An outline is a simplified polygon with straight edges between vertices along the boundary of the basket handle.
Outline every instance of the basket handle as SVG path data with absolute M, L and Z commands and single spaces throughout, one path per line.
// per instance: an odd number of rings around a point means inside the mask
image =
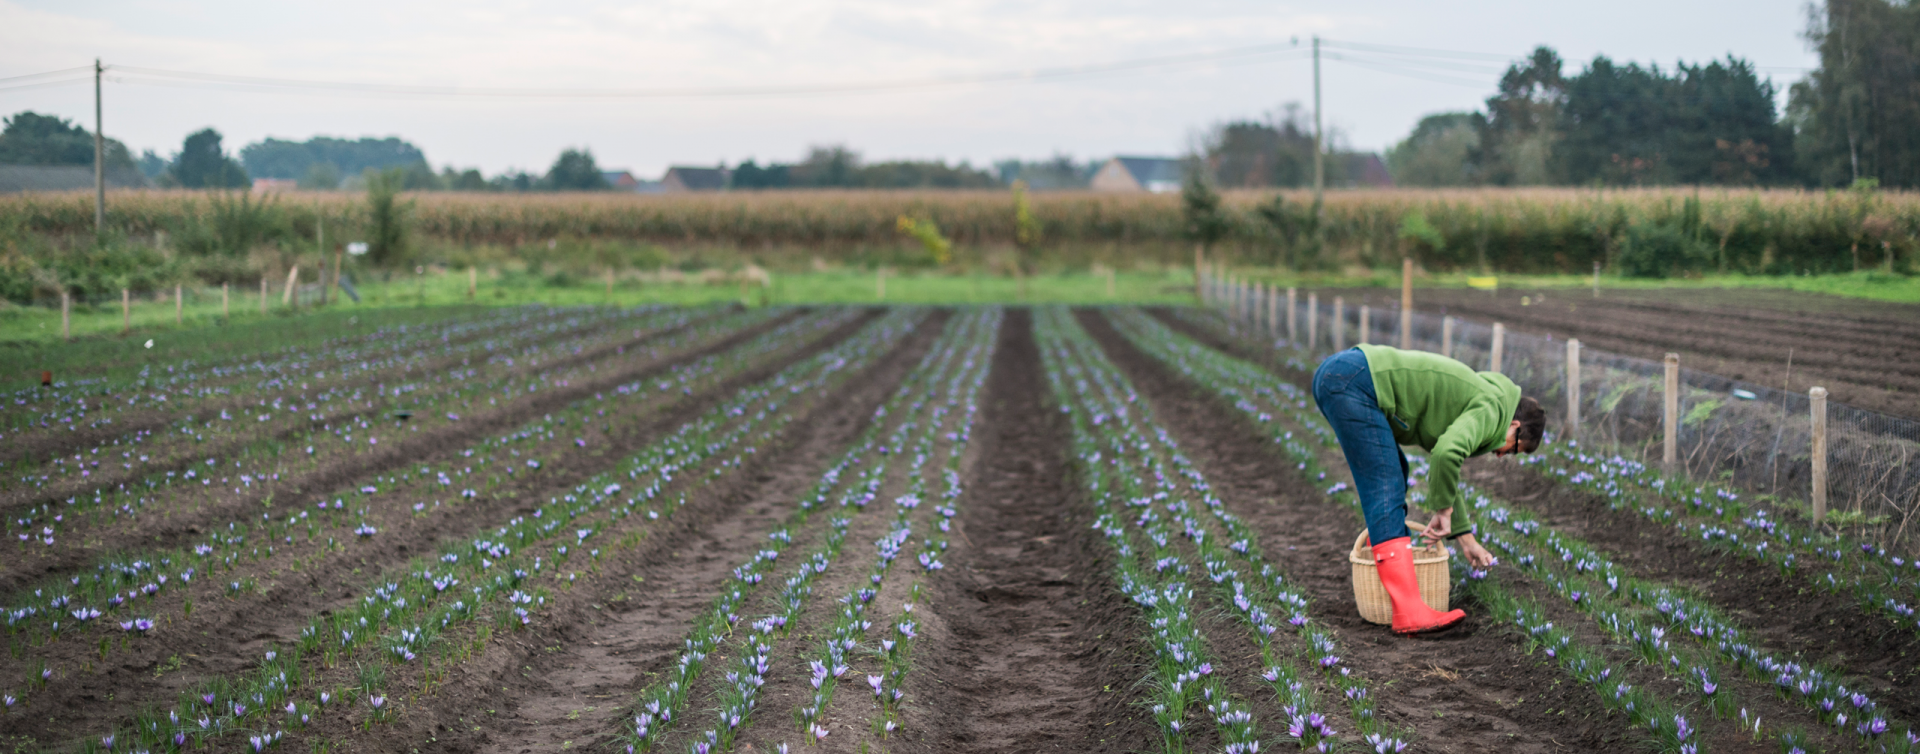
M 1356 539 L 1353 552 L 1357 555 L 1367 555 L 1370 545 L 1368 532 L 1364 527 L 1359 533 Z M 1407 520 L 1406 525 L 1417 535 L 1423 535 L 1427 529 L 1426 524 L 1411 520 Z

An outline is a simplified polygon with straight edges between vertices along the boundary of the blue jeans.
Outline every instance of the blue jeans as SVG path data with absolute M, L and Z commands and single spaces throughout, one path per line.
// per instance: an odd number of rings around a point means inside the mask
M 1347 460 L 1362 507 L 1371 541 L 1376 544 L 1411 535 L 1406 523 L 1408 466 L 1377 397 L 1365 354 L 1356 348 L 1340 352 L 1325 359 L 1315 372 L 1311 388 L 1317 405 L 1332 428 Z

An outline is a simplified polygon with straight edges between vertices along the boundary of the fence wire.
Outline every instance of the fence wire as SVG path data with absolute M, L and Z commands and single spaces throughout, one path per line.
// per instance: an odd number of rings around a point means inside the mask
M 1679 374 L 1679 422 L 1674 473 L 1696 480 L 1722 483 L 1777 500 L 1805 503 L 1810 497 L 1812 478 L 1811 397 L 1687 368 L 1683 360 Z M 1659 469 L 1664 454 L 1664 363 L 1582 347 L 1579 352 L 1579 427 L 1568 427 L 1567 341 L 1507 330 L 1503 337 L 1500 371 L 1548 408 L 1549 428 L 1556 440 L 1572 437 L 1595 450 Z M 1886 548 L 1920 556 L 1920 430 L 1919 420 L 1827 402 L 1828 520 Z M 1323 296 L 1311 307 L 1306 291 L 1299 292 L 1292 310 L 1294 327 L 1290 337 L 1285 291 L 1274 290 L 1270 298 L 1241 284 L 1213 282 L 1208 295 L 1236 335 L 1303 350 L 1315 361 L 1339 349 L 1365 342 L 1400 346 L 1400 308 L 1339 307 Z M 1445 353 L 1480 371 L 1492 369 L 1493 326 L 1454 316 L 1451 343 L 1445 343 L 1446 318 L 1416 312 L 1411 319 L 1412 348 Z

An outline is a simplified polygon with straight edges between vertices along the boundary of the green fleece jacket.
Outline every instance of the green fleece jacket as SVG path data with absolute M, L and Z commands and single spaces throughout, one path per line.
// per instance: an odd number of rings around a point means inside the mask
M 1468 532 L 1471 521 L 1459 491 L 1460 465 L 1466 458 L 1486 453 L 1505 445 L 1506 433 L 1522 395 L 1519 387 L 1504 375 L 1493 372 L 1475 372 L 1461 362 L 1438 354 L 1374 345 L 1360 345 L 1371 372 L 1377 399 L 1399 444 L 1419 446 L 1429 452 L 1430 465 L 1425 506 L 1430 512 L 1452 508 L 1451 527 L 1454 533 Z

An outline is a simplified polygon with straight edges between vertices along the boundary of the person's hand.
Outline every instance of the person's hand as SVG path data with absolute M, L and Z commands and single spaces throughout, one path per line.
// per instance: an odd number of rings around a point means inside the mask
M 1495 560 L 1493 555 L 1482 546 L 1478 545 L 1472 534 L 1468 533 L 1461 536 L 1456 540 L 1460 547 L 1462 553 L 1473 567 L 1483 569 L 1491 567 Z
M 1451 508 L 1433 513 L 1422 536 L 1429 541 L 1441 541 L 1451 534 L 1450 522 L 1451 518 Z

